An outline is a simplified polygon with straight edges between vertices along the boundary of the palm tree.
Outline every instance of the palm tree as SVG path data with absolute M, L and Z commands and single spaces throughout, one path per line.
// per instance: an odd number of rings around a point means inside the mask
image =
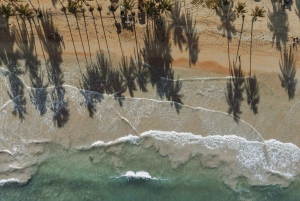
M 89 8 L 89 12 L 91 13 L 94 24 L 94 26 L 96 34 L 98 44 L 99 52 L 100 50 L 100 46 L 98 34 L 96 24 L 94 14 L 93 16 L 94 7 L 90 6 Z
M 0 15 L 1 15 L 5 16 L 6 20 L 6 23 L 8 29 L 9 22 L 8 24 L 9 17 L 15 15 L 16 12 L 14 8 L 11 3 L 8 3 L 6 6 L 2 4 L 0 8 Z
M 124 59 L 124 54 L 121 43 L 120 36 L 119 34 L 121 33 L 121 27 L 120 23 L 117 22 L 115 15 L 115 11 L 117 10 L 118 6 L 118 4 L 114 3 L 112 3 L 109 8 L 109 9 L 112 13 L 114 18 L 116 29 L 117 27 L 118 38 L 120 46 L 122 56 Z
M 108 53 L 110 61 L 111 67 L 112 65 L 112 60 L 111 59 L 108 45 L 105 31 L 102 18 L 102 12 L 101 14 L 102 9 L 102 5 L 98 4 L 98 1 L 96 0 L 97 5 L 97 9 L 100 15 L 101 22 L 104 35 L 106 43 Z
M 134 0 L 124 0 L 123 3 L 124 9 L 125 7 L 126 13 L 128 11 L 132 11 L 133 7 L 134 9 L 135 4 Z
M 167 11 L 171 12 L 172 10 L 173 2 L 172 4 L 170 0 L 161 0 L 158 7 L 161 14 L 165 13 Z
M 246 9 L 246 4 L 247 3 L 238 1 L 237 5 L 235 6 L 235 10 L 237 18 L 239 18 L 240 14 L 242 17 L 242 25 L 240 34 L 240 38 L 239 40 L 237 52 L 236 57 L 236 61 L 234 62 L 237 62 L 238 55 L 240 46 L 241 40 L 243 29 L 245 15 L 243 15 L 247 12 Z
M 82 6 L 78 4 L 78 3 L 71 0 L 69 0 L 68 3 L 68 11 L 74 15 L 76 22 L 79 34 L 81 41 L 86 62 L 87 63 L 88 63 L 86 55 L 84 46 L 81 33 L 77 17 L 77 15 L 80 11 L 81 13 L 82 7 Z
M 251 12 L 252 19 L 251 30 L 251 34 L 250 49 L 250 70 L 249 74 L 251 77 L 251 66 L 252 50 L 252 43 L 253 27 L 254 21 L 256 21 L 258 17 L 265 17 L 265 13 L 266 11 L 263 7 L 259 7 L 257 6 L 253 9 L 252 10 L 252 14 Z
M 61 0 L 59 0 L 60 4 L 62 5 L 62 9 L 61 10 L 63 11 L 68 24 L 69 30 L 72 40 L 75 53 L 77 61 L 79 68 L 80 72 L 81 70 L 79 61 L 78 56 L 75 45 L 73 35 L 71 30 L 69 21 L 67 15 L 66 11 L 67 11 L 65 6 L 63 4 Z
M 29 4 L 24 4 L 26 5 L 21 4 L 17 9 L 17 10 L 20 15 L 24 25 L 24 27 L 28 35 L 28 31 L 26 25 L 25 18 L 27 19 L 30 25 L 30 28 L 33 33 L 32 25 L 30 19 L 31 18 L 35 15 L 35 11 L 31 8 L 30 8 Z M 36 55 L 36 60 L 37 58 L 37 52 L 35 44 L 34 46 Z M 36 62 L 37 64 L 37 61 Z
M 92 64 L 91 52 L 89 40 L 88 35 L 86 22 L 85 15 L 85 11 L 87 11 L 83 8 L 82 7 L 82 11 L 84 22 L 86 34 L 88 44 L 90 57 L 90 58 Z
M 154 14 L 156 11 L 155 3 L 151 1 L 146 1 L 143 5 L 143 12 L 145 12 L 147 17 L 147 28 L 148 26 L 148 21 L 150 16 L 154 15 Z

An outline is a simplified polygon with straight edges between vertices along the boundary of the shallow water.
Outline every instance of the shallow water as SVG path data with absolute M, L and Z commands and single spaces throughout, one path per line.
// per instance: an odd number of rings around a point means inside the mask
M 86 150 L 59 150 L 57 146 L 50 147 L 53 156 L 39 164 L 36 172 L 28 183 L 24 185 L 20 185 L 13 183 L 8 183 L 0 188 L 0 195 L 2 200 L 111 200 L 209 200 L 213 201 L 218 200 L 286 200 L 290 201 L 294 200 L 298 200 L 300 183 L 298 179 L 287 188 L 282 188 L 278 186 L 252 186 L 248 184 L 246 178 L 239 178 L 238 188 L 234 190 L 224 183 L 226 176 L 223 171 L 224 165 L 214 168 L 204 167 L 201 162 L 202 156 L 196 156 L 191 159 L 184 165 L 182 165 L 175 169 L 171 167 L 168 157 L 161 156 L 154 148 L 146 148 L 126 142 L 115 146 L 122 146 L 122 151 L 119 153 L 109 151 L 107 147 L 96 147 Z M 114 165 L 119 158 L 119 167 Z

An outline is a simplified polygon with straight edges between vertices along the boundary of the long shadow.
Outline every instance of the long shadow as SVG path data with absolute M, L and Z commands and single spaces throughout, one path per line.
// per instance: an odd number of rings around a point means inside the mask
M 122 58 L 122 61 L 120 65 L 120 71 L 125 81 L 125 88 L 128 89 L 129 93 L 131 97 L 134 97 L 134 91 L 137 91 L 137 86 L 135 81 L 136 79 L 137 72 L 136 72 L 138 68 L 137 64 L 132 57 L 130 57 L 130 61 L 128 62 L 127 58 Z
M 183 96 L 178 94 L 181 88 L 182 83 L 178 81 L 177 87 L 174 83 L 174 72 L 172 68 L 172 62 L 173 60 L 171 54 L 171 47 L 169 39 L 170 39 L 170 29 L 163 27 L 160 29 L 156 29 L 151 31 L 147 28 L 144 38 L 145 53 L 144 58 L 145 62 L 146 62 L 149 69 L 150 81 L 153 87 L 155 87 L 157 95 L 162 99 L 165 98 L 171 100 L 177 104 L 182 104 L 181 98 Z M 179 114 L 180 107 L 176 106 Z
M 101 49 L 99 39 L 97 28 L 95 20 L 95 15 L 94 17 L 93 10 L 95 9 L 91 8 L 90 7 L 90 12 L 91 12 L 94 25 L 96 35 L 98 44 L 99 51 L 101 51 Z
M 120 37 L 121 29 L 121 24 L 118 22 L 117 21 L 115 15 L 116 8 L 110 8 L 110 10 L 112 13 L 114 18 L 116 30 L 117 31 L 119 43 L 122 56 L 124 59 L 124 54 L 122 46 Z
M 145 62 L 149 65 L 150 77 L 150 81 L 153 87 L 157 87 L 156 88 L 157 93 L 161 99 L 165 96 L 165 88 L 169 88 L 166 85 L 168 79 L 173 79 L 173 75 L 174 73 L 172 67 L 172 62 L 173 60 L 171 54 L 171 45 L 169 39 L 170 34 L 169 30 L 163 29 L 158 30 L 154 31 L 149 31 L 148 27 L 144 36 L 145 57 L 144 58 Z
M 17 29 L 17 27 L 13 26 L 12 31 L 7 33 L 6 38 L 12 42 L 2 46 L 5 55 L 1 54 L 1 59 L 7 67 L 10 72 L 8 75 L 10 86 L 10 93 L 8 90 L 7 92 L 10 98 L 14 104 L 14 108 L 12 114 L 19 117 L 22 122 L 25 118 L 26 110 L 26 99 L 24 95 L 24 85 L 18 76 L 26 72 L 22 69 L 18 62 L 18 60 L 26 57 L 26 53 L 18 50 L 16 51 L 13 50 L 13 45 L 15 42 L 18 44 L 27 42 L 27 45 L 33 47 L 34 40 L 27 41 L 27 39 L 23 40 L 22 36 L 29 32 L 24 32 L 24 26 L 20 27 L 22 29 Z M 25 65 L 32 61 L 25 61 Z M 5 42 L 2 38 L 1 41 Z M 33 58 L 33 55 L 29 58 Z M 33 50 L 33 48 L 30 49 Z
M 218 29 L 223 31 L 223 35 L 228 37 L 227 38 L 230 40 L 232 39 L 231 35 L 236 33 L 236 31 L 235 27 L 233 23 L 236 19 L 236 15 L 233 9 L 234 4 L 233 1 L 228 1 L 228 4 L 223 3 L 226 1 L 218 0 L 220 2 L 218 6 L 215 9 L 217 16 L 219 16 L 221 23 Z
M 249 106 L 250 104 L 250 109 L 252 110 L 254 114 L 257 114 L 258 112 L 258 106 L 260 99 L 259 84 L 256 76 L 255 74 L 245 79 L 245 85 L 247 96 L 247 102 Z
M 60 66 L 62 62 L 62 56 L 61 41 L 57 40 L 49 39 L 48 37 L 55 28 L 52 19 L 52 15 L 48 14 L 44 14 L 41 20 L 42 27 L 43 29 L 39 31 L 44 34 L 40 36 L 46 52 L 49 58 L 46 66 L 48 78 L 49 83 L 54 86 L 53 90 L 50 93 L 51 102 L 49 104 L 50 109 L 53 113 L 53 120 L 55 125 L 60 128 L 64 126 L 68 122 L 70 113 L 68 107 L 68 100 L 65 99 L 65 90 L 63 86 L 64 80 L 63 81 L 64 76 Z
M 300 0 L 295 0 L 295 6 L 296 4 L 295 12 L 299 19 L 300 21 Z
M 215 9 L 217 16 L 219 16 L 221 23 L 219 27 L 217 28 L 220 30 L 222 30 L 224 38 L 226 35 L 227 39 L 228 57 L 229 67 L 230 69 L 230 47 L 230 42 L 232 39 L 232 34 L 234 34 L 237 32 L 233 23 L 236 19 L 236 15 L 233 9 L 234 2 L 232 0 L 226 1 L 218 0 L 218 6 L 215 7 Z
M 268 9 L 268 19 L 269 17 L 268 27 L 271 32 L 273 32 L 272 44 L 274 47 L 274 42 L 277 50 L 281 51 L 281 43 L 285 46 L 288 41 L 288 36 L 289 26 L 287 13 L 286 13 L 281 0 L 271 0 L 273 11 L 270 11 L 270 9 Z
M 240 60 L 238 66 L 234 60 L 232 66 L 230 69 L 230 74 L 231 78 L 228 80 L 227 85 L 227 92 L 225 93 L 227 102 L 229 107 L 227 111 L 229 115 L 230 114 L 232 113 L 234 119 L 238 124 L 240 117 L 242 113 L 241 108 L 240 110 L 241 103 L 244 99 L 243 96 L 243 92 L 245 88 L 244 85 L 244 74 L 241 69 L 241 64 Z
M 108 53 L 110 61 L 111 66 L 112 66 L 112 62 L 109 49 L 107 41 L 106 33 L 104 27 L 104 25 L 102 17 L 102 7 L 99 5 L 97 0 L 96 1 L 98 7 L 97 8 L 98 13 L 99 11 L 101 23 L 103 31 L 104 36 L 106 43 Z
M 41 69 L 41 62 L 37 57 L 35 46 L 35 41 L 34 36 L 32 31 L 30 35 L 28 41 L 23 41 L 22 33 L 26 31 L 27 30 L 21 29 L 20 31 L 16 32 L 15 31 L 16 43 L 21 54 L 23 59 L 25 60 L 25 66 L 27 71 L 29 71 L 30 85 L 31 85 L 30 94 L 30 99 L 33 104 L 34 104 L 35 108 L 39 110 L 41 116 L 43 116 L 47 111 L 46 103 L 47 97 L 46 87 L 49 85 L 44 83 L 44 77 L 43 73 Z M 35 49 L 35 53 L 34 55 L 34 51 Z
M 83 8 L 82 12 L 84 23 L 86 35 L 89 49 L 90 61 L 92 62 L 91 52 L 89 38 L 88 34 L 86 20 L 85 11 Z
M 80 27 L 78 21 L 78 16 L 77 16 L 79 12 L 74 13 L 72 14 L 74 15 L 77 26 L 78 31 L 80 39 L 82 45 L 85 58 L 86 62 L 87 63 L 88 63 L 86 55 L 86 53 L 84 45 L 82 38 L 82 33 L 81 35 Z M 70 0 L 69 2 L 71 2 Z
M 193 22 L 192 14 L 188 13 L 185 15 L 186 19 L 186 24 L 184 29 L 185 31 L 187 41 L 186 50 L 189 54 L 189 66 L 191 66 L 191 64 L 195 64 L 196 63 L 198 59 L 198 55 L 200 51 L 199 48 L 198 44 L 199 42 L 199 35 L 196 31 L 196 21 Z
M 170 15 L 172 22 L 169 27 L 169 28 L 173 30 L 173 39 L 176 46 L 177 44 L 179 48 L 182 52 L 182 48 L 184 44 L 186 44 L 187 41 L 185 37 L 184 36 L 184 28 L 186 24 L 185 16 L 181 11 L 181 3 L 177 0 L 176 0 L 173 6 L 173 10 L 171 11 Z
M 6 27 L 4 29 L 0 29 L 1 33 L 0 34 L 0 57 L 1 63 L 5 65 L 10 73 L 5 73 L 8 78 L 10 86 L 10 91 L 7 91 L 9 97 L 13 103 L 14 107 L 12 113 L 13 115 L 18 116 L 21 121 L 25 120 L 26 108 L 26 99 L 24 95 L 24 85 L 18 76 L 25 73 L 18 61 L 23 58 L 23 56 L 20 51 L 14 51 L 14 45 L 16 41 L 16 32 L 20 33 L 20 30 L 17 30 L 17 27 L 13 25 L 11 30 L 9 27 L 9 18 L 4 18 Z
M 86 74 L 82 74 L 82 78 L 80 82 L 80 89 L 84 89 L 79 92 L 84 96 L 85 100 L 85 103 L 83 103 L 87 108 L 89 112 L 89 116 L 92 118 L 93 117 L 95 112 L 96 112 L 96 104 L 102 100 L 106 89 L 108 86 L 107 84 L 108 78 L 111 72 L 111 66 L 110 66 L 108 61 L 105 57 L 103 52 L 101 52 L 97 54 L 97 59 L 96 63 L 92 63 L 86 66 Z
M 294 55 L 292 51 L 292 47 L 290 46 L 289 52 L 286 47 L 284 49 L 282 54 L 281 52 L 281 60 L 279 63 L 280 69 L 282 74 L 279 74 L 279 78 L 281 82 L 281 85 L 288 93 L 289 100 L 294 98 L 296 88 L 297 80 L 295 77 L 296 73 L 296 67 L 295 65 L 296 61 Z

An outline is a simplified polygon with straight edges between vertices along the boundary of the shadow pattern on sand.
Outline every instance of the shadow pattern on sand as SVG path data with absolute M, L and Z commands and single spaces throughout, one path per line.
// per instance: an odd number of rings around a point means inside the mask
M 197 21 L 193 20 L 193 16 L 190 12 L 184 13 L 182 11 L 181 4 L 179 1 L 175 1 L 174 6 L 173 4 L 173 9 L 170 14 L 171 19 L 172 23 L 170 24 L 169 29 L 172 30 L 173 39 L 176 46 L 177 44 L 179 48 L 182 52 L 183 46 L 184 45 L 186 45 L 185 51 L 188 51 L 189 59 L 189 66 L 191 66 L 191 64 L 195 64 L 198 60 L 198 55 L 200 51 L 199 46 L 199 34 L 197 31 L 196 26 L 196 22 Z
M 243 95 L 243 91 L 245 90 L 244 81 L 244 74 L 241 69 L 241 63 L 239 60 L 239 64 L 233 61 L 232 66 L 230 69 L 230 74 L 231 78 L 228 80 L 227 85 L 227 92 L 225 93 L 226 97 L 226 100 L 229 107 L 227 111 L 229 115 L 230 114 L 232 113 L 233 117 L 236 122 L 239 122 L 240 116 L 242 114 L 241 107 L 241 102 L 244 100 Z
M 287 13 L 285 11 L 284 6 L 280 0 L 273 0 L 271 1 L 273 10 L 272 12 L 269 8 L 268 11 L 268 17 L 269 21 L 268 23 L 268 27 L 271 32 L 273 32 L 272 44 L 274 45 L 274 42 L 276 45 L 276 49 L 280 51 L 281 51 L 281 43 L 285 46 L 288 41 L 288 36 L 289 26 Z
M 43 44 L 44 49 L 48 56 L 46 67 L 48 78 L 49 83 L 55 87 L 50 91 L 50 95 L 51 101 L 47 103 L 53 113 L 53 120 L 55 125 L 60 128 L 64 126 L 68 122 L 70 114 L 68 107 L 69 104 L 65 97 L 65 88 L 62 86 L 64 82 L 64 76 L 60 66 L 62 61 L 62 50 L 60 41 L 53 40 L 49 40 L 48 37 L 53 30 L 55 30 L 51 14 L 45 13 L 41 19 L 41 26 L 39 31 L 40 35 L 39 36 Z M 42 95 L 44 96 L 47 94 L 44 85 Z
M 255 74 L 250 77 L 245 78 L 245 86 L 247 97 L 247 102 L 254 114 L 257 114 L 258 112 L 258 106 L 260 99 L 260 93 L 259 84 L 256 76 Z
M 289 50 L 285 47 L 283 51 L 282 53 L 281 51 L 281 59 L 279 63 L 280 71 L 281 69 L 281 74 L 279 74 L 279 78 L 281 82 L 281 86 L 287 91 L 289 99 L 293 99 L 294 97 L 296 88 L 297 80 L 295 77 L 296 73 L 296 67 L 295 65 L 296 61 L 294 55 L 294 54 L 292 51 L 292 47 L 290 46 Z
M 13 102 L 14 106 L 12 113 L 14 116 L 18 116 L 21 121 L 25 120 L 26 108 L 26 99 L 24 95 L 24 85 L 18 76 L 24 74 L 25 70 L 21 66 L 18 59 L 22 59 L 24 55 L 19 51 L 14 51 L 14 45 L 17 39 L 22 40 L 23 42 L 23 38 L 17 38 L 20 36 L 20 32 L 17 31 L 17 27 L 14 25 L 10 31 L 9 26 L 8 18 L 6 18 L 6 22 L 7 28 L 1 29 L 0 37 L 0 41 L 2 45 L 0 47 L 0 57 L 1 61 L 7 68 L 9 72 L 4 75 L 8 77 L 10 87 L 10 91 L 7 91 L 7 93 L 12 102 Z

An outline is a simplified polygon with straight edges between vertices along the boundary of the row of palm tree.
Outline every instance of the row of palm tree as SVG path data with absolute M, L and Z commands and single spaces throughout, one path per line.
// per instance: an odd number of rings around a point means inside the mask
M 250 47 L 250 67 L 249 74 L 251 77 L 251 72 L 252 54 L 252 50 L 253 30 L 253 26 L 255 21 L 260 17 L 265 17 L 265 14 L 266 10 L 262 7 L 255 6 L 255 7 L 250 14 L 252 18 L 251 21 L 251 28 Z M 239 55 L 239 51 L 241 42 L 241 38 L 242 36 L 244 23 L 245 17 L 245 13 L 247 13 L 246 6 L 246 4 L 247 3 L 238 1 L 235 7 L 234 13 L 235 12 L 236 13 L 236 17 L 239 18 L 241 15 L 242 19 L 242 23 L 239 40 L 238 45 L 235 62 L 236 63 Z M 213 0 L 207 2 L 207 7 L 214 9 L 217 11 L 217 9 L 222 8 L 223 8 L 223 4 L 221 0 Z M 227 14 L 228 16 L 228 12 L 226 12 Z

